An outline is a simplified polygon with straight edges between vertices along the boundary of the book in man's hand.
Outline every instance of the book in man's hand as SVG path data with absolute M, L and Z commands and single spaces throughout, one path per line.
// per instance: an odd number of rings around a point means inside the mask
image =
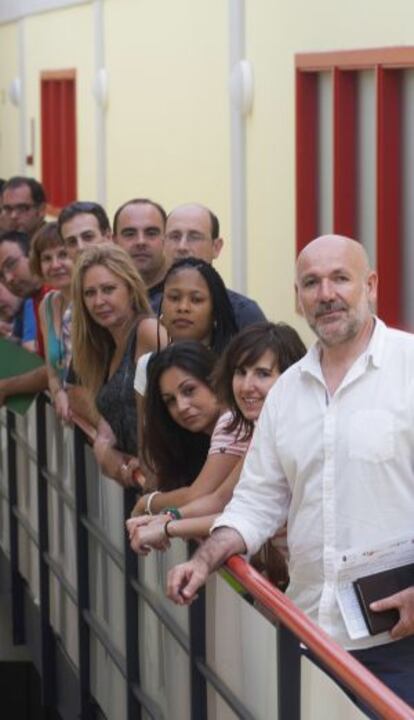
M 406 565 L 356 579 L 353 583 L 360 606 L 370 633 L 372 635 L 391 630 L 394 625 L 399 621 L 399 610 L 393 609 L 379 612 L 375 612 L 369 607 L 372 602 L 383 599 L 414 585 L 414 563 Z

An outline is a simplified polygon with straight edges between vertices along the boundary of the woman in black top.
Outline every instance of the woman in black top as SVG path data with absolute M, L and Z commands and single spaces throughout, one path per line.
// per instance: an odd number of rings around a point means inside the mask
M 128 254 L 116 245 L 102 244 L 86 249 L 79 258 L 75 267 L 73 286 L 73 364 L 83 386 L 91 391 L 101 415 L 94 445 L 95 454 L 105 473 L 125 485 L 133 484 L 134 470 L 138 467 L 136 438 L 137 434 L 137 418 L 133 382 L 136 363 L 141 354 L 153 351 L 166 344 L 167 338 L 164 329 L 158 327 L 157 320 L 152 317 L 144 284 Z

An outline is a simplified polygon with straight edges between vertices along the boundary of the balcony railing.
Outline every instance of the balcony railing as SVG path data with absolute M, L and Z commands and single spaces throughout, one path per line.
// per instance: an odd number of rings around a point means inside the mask
M 355 719 L 365 717 L 330 676 L 334 677 L 382 718 L 397 720 L 414 718 L 414 712 L 309 620 L 288 598 L 278 591 L 240 557 L 231 558 L 224 573 L 214 575 L 191 608 L 176 607 L 165 598 L 164 589 L 167 569 L 187 558 L 191 548 L 177 540 L 167 552 L 139 558 L 129 550 L 124 524 L 135 500 L 134 491 L 125 491 L 99 471 L 87 438 L 92 430 L 80 417 L 73 428 L 60 426 L 46 397 L 41 395 L 25 419 L 0 410 L 1 451 L 0 460 L 0 568 L 2 580 L 11 573 L 13 641 L 27 645 L 42 680 L 43 705 L 57 708 L 63 720 L 76 717 L 127 720 L 145 718 L 176 720 L 228 720 L 232 718 L 294 720 Z M 238 593 L 227 579 L 230 572 L 244 589 Z

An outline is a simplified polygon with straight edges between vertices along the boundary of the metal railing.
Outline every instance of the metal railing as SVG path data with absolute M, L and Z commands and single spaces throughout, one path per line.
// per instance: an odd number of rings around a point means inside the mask
M 245 589 L 237 593 L 225 577 L 215 573 L 197 602 L 189 608 L 176 607 L 165 598 L 163 587 L 168 568 L 188 557 L 191 548 L 177 540 L 166 554 L 156 553 L 141 559 L 130 551 L 123 523 L 135 500 L 134 491 L 125 490 L 99 472 L 88 441 L 90 427 L 79 417 L 73 429 L 59 425 L 47 398 L 41 395 L 24 419 L 0 410 L 1 453 L 0 476 L 0 548 L 11 572 L 13 637 L 16 643 L 26 643 L 42 679 L 42 700 L 45 707 L 56 707 L 62 718 L 134 720 L 138 718 L 211 720 L 244 719 L 310 720 L 337 717 L 355 719 L 365 716 L 319 666 L 301 652 L 301 643 L 347 688 L 382 717 L 397 720 L 414 718 L 414 712 L 320 630 L 283 595 L 238 556 L 228 562 L 227 569 Z

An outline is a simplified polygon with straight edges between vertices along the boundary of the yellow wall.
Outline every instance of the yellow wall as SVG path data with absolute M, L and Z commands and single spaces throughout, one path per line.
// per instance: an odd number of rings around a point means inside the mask
M 94 75 L 94 52 L 93 13 L 91 5 L 82 5 L 68 9 L 35 15 L 25 20 L 26 73 L 27 91 L 27 111 L 28 123 L 32 117 L 36 119 L 36 143 L 35 166 L 27 169 L 27 173 L 41 178 L 40 133 L 40 73 L 46 70 L 77 69 L 77 100 L 78 116 L 77 131 L 78 153 L 78 198 L 94 199 L 96 195 L 95 156 L 95 102 L 91 92 L 91 87 Z
M 248 193 L 249 289 L 252 295 L 260 299 L 270 316 L 294 323 L 308 340 L 311 336 L 302 320 L 295 315 L 293 294 L 295 246 L 295 178 L 294 55 L 299 52 L 404 45 L 414 45 L 414 4 L 408 0 L 396 0 L 392 3 L 375 0 L 349 0 L 343 3 L 336 3 L 331 0 L 292 0 L 288 4 L 269 0 L 246 0 L 246 56 L 253 63 L 255 82 L 255 97 L 253 110 L 248 120 Z
M 17 26 L 14 22 L 0 27 L 0 177 L 5 179 L 20 170 L 19 165 L 20 160 L 19 153 L 19 111 L 10 101 L 8 95 L 10 84 L 18 74 L 18 47 Z
M 219 215 L 227 245 L 218 265 L 226 280 L 230 281 L 231 240 L 229 236 L 230 166 L 228 72 L 229 6 L 225 0 L 104 0 L 106 61 L 109 83 L 107 118 L 107 207 L 110 214 L 129 197 L 147 195 L 161 202 L 169 210 L 177 204 L 196 199 L 212 207 Z M 289 320 L 303 330 L 304 324 L 295 316 L 293 291 L 295 244 L 294 54 L 303 51 L 414 44 L 414 7 L 411 0 L 388 2 L 349 0 L 344 4 L 325 0 L 278 2 L 274 0 L 246 0 L 246 57 L 252 62 L 255 82 L 253 110 L 247 119 L 248 292 L 261 303 L 271 318 Z M 96 198 L 96 154 L 95 103 L 91 90 L 94 74 L 94 12 L 92 4 L 33 16 L 25 20 L 28 119 L 36 118 L 36 166 L 26 169 L 40 177 L 39 131 L 39 71 L 75 67 L 78 74 L 78 156 L 79 198 Z M 0 176 L 14 173 L 19 146 L 17 110 L 4 98 L 10 81 L 17 71 L 17 25 L 0 25 Z
M 228 236 L 229 206 L 229 111 L 227 96 L 228 74 L 227 25 L 227 4 L 221 0 L 198 1 L 190 0 L 159 1 L 109 0 L 105 4 L 106 44 L 107 65 L 110 73 L 110 89 L 107 122 L 108 144 L 108 194 L 111 210 L 130 197 L 148 196 L 161 202 L 168 211 L 178 204 L 194 200 L 205 203 L 216 211 L 221 221 L 224 234 Z M 229 252 L 225 251 L 220 265 L 222 269 L 229 266 Z

